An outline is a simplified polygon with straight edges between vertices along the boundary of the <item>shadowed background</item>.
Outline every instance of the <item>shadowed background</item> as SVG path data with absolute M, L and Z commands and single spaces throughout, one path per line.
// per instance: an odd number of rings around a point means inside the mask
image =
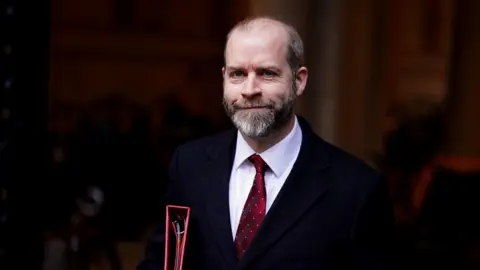
M 309 79 L 305 93 L 298 103 L 298 113 L 306 118 L 323 138 L 357 156 L 384 172 L 389 177 L 397 218 L 399 237 L 399 269 L 409 269 L 414 266 L 432 268 L 438 265 L 449 265 L 458 269 L 480 266 L 478 232 L 475 214 L 478 204 L 480 161 L 479 87 L 480 49 L 480 1 L 472 0 L 297 0 L 241 0 L 170 1 L 148 0 L 63 0 L 39 1 L 35 4 L 10 0 L 2 4 L 1 126 L 0 135 L 0 185 L 2 189 L 0 235 L 0 269 L 7 269 L 78 269 L 107 269 L 109 263 L 116 269 L 132 269 L 142 256 L 143 248 L 152 227 L 164 217 L 159 216 L 167 178 L 167 168 L 173 149 L 182 142 L 210 134 L 231 126 L 221 107 L 223 50 L 227 32 L 237 22 L 247 16 L 268 15 L 284 20 L 297 28 L 304 40 Z

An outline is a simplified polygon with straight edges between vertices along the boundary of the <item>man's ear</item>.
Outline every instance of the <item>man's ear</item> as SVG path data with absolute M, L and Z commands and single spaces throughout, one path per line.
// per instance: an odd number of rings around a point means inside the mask
M 221 72 L 222 72 L 222 76 L 226 75 L 225 74 L 225 67 L 222 67 Z
M 298 96 L 302 95 L 307 83 L 308 75 L 308 70 L 306 67 L 302 66 L 297 70 L 296 75 L 295 81 L 297 88 L 297 96 Z

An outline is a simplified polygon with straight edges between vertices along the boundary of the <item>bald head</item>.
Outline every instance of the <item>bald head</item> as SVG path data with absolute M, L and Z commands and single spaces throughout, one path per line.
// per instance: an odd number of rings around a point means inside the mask
M 284 46 L 286 50 L 286 59 L 291 69 L 294 74 L 304 63 L 304 54 L 303 43 L 299 34 L 293 27 L 287 24 L 269 17 L 258 17 L 246 19 L 240 22 L 231 29 L 227 36 L 227 48 L 233 35 L 237 33 L 251 33 L 266 34 L 274 32 L 279 33 L 283 36 Z

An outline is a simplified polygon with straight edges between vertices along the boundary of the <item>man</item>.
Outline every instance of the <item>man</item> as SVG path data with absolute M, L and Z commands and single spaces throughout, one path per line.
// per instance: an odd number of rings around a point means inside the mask
M 259 269 L 382 269 L 386 267 L 389 236 L 394 221 L 385 180 L 371 168 L 316 136 L 305 120 L 293 114 L 296 97 L 304 92 L 309 71 L 302 65 L 303 47 L 300 37 L 293 28 L 279 21 L 264 17 L 244 21 L 237 25 L 229 34 L 225 52 L 225 66 L 222 70 L 224 78 L 224 106 L 236 129 L 185 144 L 176 150 L 171 165 L 171 186 L 166 203 L 191 207 L 191 217 L 186 250 L 185 269 L 206 270 Z M 163 270 L 164 250 L 164 225 L 160 225 L 147 248 L 146 257 L 139 265 L 140 270 Z

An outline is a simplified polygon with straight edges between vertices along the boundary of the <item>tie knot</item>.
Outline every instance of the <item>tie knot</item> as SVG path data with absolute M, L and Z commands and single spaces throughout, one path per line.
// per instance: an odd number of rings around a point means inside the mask
M 263 174 L 265 170 L 266 165 L 267 165 L 265 161 L 263 160 L 261 156 L 257 154 L 253 154 L 247 159 L 254 165 L 257 172 L 257 173 L 261 173 Z

